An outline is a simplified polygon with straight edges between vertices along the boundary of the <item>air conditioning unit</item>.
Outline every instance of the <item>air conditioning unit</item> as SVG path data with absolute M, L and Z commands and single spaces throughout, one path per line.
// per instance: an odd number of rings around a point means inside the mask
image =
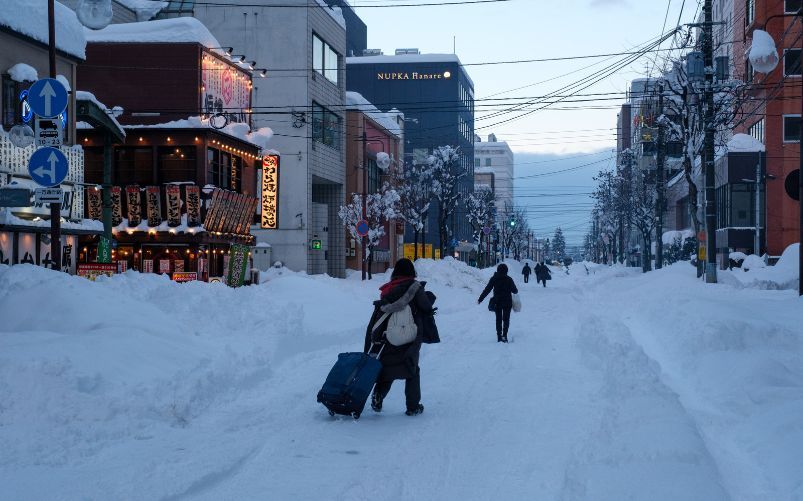
M 400 49 L 396 49 L 395 51 L 395 55 L 404 55 L 411 54 L 416 55 L 420 54 L 420 53 L 419 49 L 415 48 L 402 48 Z
M 383 53 L 381 49 L 365 49 L 361 52 L 363 56 L 374 56 L 383 55 Z

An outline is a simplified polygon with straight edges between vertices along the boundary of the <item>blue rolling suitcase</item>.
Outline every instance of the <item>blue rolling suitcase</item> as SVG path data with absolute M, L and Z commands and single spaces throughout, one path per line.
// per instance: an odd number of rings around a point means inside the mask
M 359 418 L 375 384 L 382 367 L 378 359 L 383 347 L 376 354 L 357 352 L 342 353 L 338 355 L 338 360 L 330 371 L 321 390 L 317 393 L 317 401 L 325 405 L 331 416 L 338 414 L 352 416 L 355 420 Z

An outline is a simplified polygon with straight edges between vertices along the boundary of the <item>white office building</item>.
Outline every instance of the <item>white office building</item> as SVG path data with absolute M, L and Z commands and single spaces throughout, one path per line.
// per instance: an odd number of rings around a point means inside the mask
M 514 155 L 507 142 L 497 140 L 495 134 L 489 134 L 487 142 L 482 142 L 481 138 L 475 135 L 474 150 L 474 183 L 475 189 L 491 189 L 496 195 L 497 211 L 503 211 L 506 205 L 513 206 L 514 162 Z

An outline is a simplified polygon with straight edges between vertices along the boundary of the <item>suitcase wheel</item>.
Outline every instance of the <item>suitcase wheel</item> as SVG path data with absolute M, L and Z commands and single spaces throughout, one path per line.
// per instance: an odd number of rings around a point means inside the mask
M 360 412 L 355 412 L 357 411 L 353 412 L 352 411 L 351 415 L 354 420 L 358 420 L 360 417 Z

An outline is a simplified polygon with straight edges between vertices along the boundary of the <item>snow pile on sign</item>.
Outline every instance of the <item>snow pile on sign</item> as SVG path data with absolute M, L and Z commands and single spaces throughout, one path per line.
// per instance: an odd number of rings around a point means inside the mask
M 389 132 L 397 136 L 401 135 L 401 129 L 396 119 L 401 113 L 382 112 L 359 93 L 351 91 L 346 91 L 346 110 L 352 110 L 359 111 L 367 115 L 378 124 Z
M 777 263 L 773 266 L 766 266 L 761 258 L 754 255 L 748 256 L 740 269 L 735 268 L 728 272 L 723 272 L 723 282 L 739 287 L 759 289 L 778 290 L 798 289 L 799 279 L 799 244 L 795 243 L 786 248 Z
M 222 46 L 203 23 L 192 17 L 178 17 L 144 22 L 113 24 L 101 30 L 85 29 L 86 41 L 91 42 L 118 43 L 198 43 L 209 48 L 216 48 Z
M 17 63 L 8 69 L 8 73 L 13 81 L 20 82 L 34 82 L 38 80 L 38 74 L 35 68 L 25 63 Z
M 243 123 L 232 122 L 228 124 L 219 131 L 255 145 L 264 150 L 268 150 L 268 144 L 274 133 L 270 127 L 262 127 L 252 132 L 247 124 Z M 209 119 L 203 119 L 198 116 L 192 116 L 187 119 L 173 121 L 160 124 L 144 125 L 126 125 L 126 128 L 156 128 L 189 129 L 201 129 L 210 128 Z
M 48 26 L 48 0 L 3 0 L 0 6 L 0 25 L 27 36 L 46 45 L 49 43 Z M 84 36 L 83 28 L 74 11 L 57 1 L 55 5 L 55 35 L 57 48 L 80 59 L 85 59 L 85 52 L 86 40 Z
M 79 91 L 76 92 L 76 101 L 90 101 L 93 103 L 103 111 L 105 111 L 108 117 L 116 127 L 122 136 L 125 136 L 125 132 L 123 128 L 117 120 L 114 111 L 99 101 L 93 93 L 86 91 Z M 77 128 L 90 128 L 92 127 L 84 122 L 80 122 L 81 126 Z
M 741 133 L 737 133 L 727 142 L 727 150 L 730 152 L 761 152 L 765 151 L 765 147 L 763 143 L 750 135 Z

